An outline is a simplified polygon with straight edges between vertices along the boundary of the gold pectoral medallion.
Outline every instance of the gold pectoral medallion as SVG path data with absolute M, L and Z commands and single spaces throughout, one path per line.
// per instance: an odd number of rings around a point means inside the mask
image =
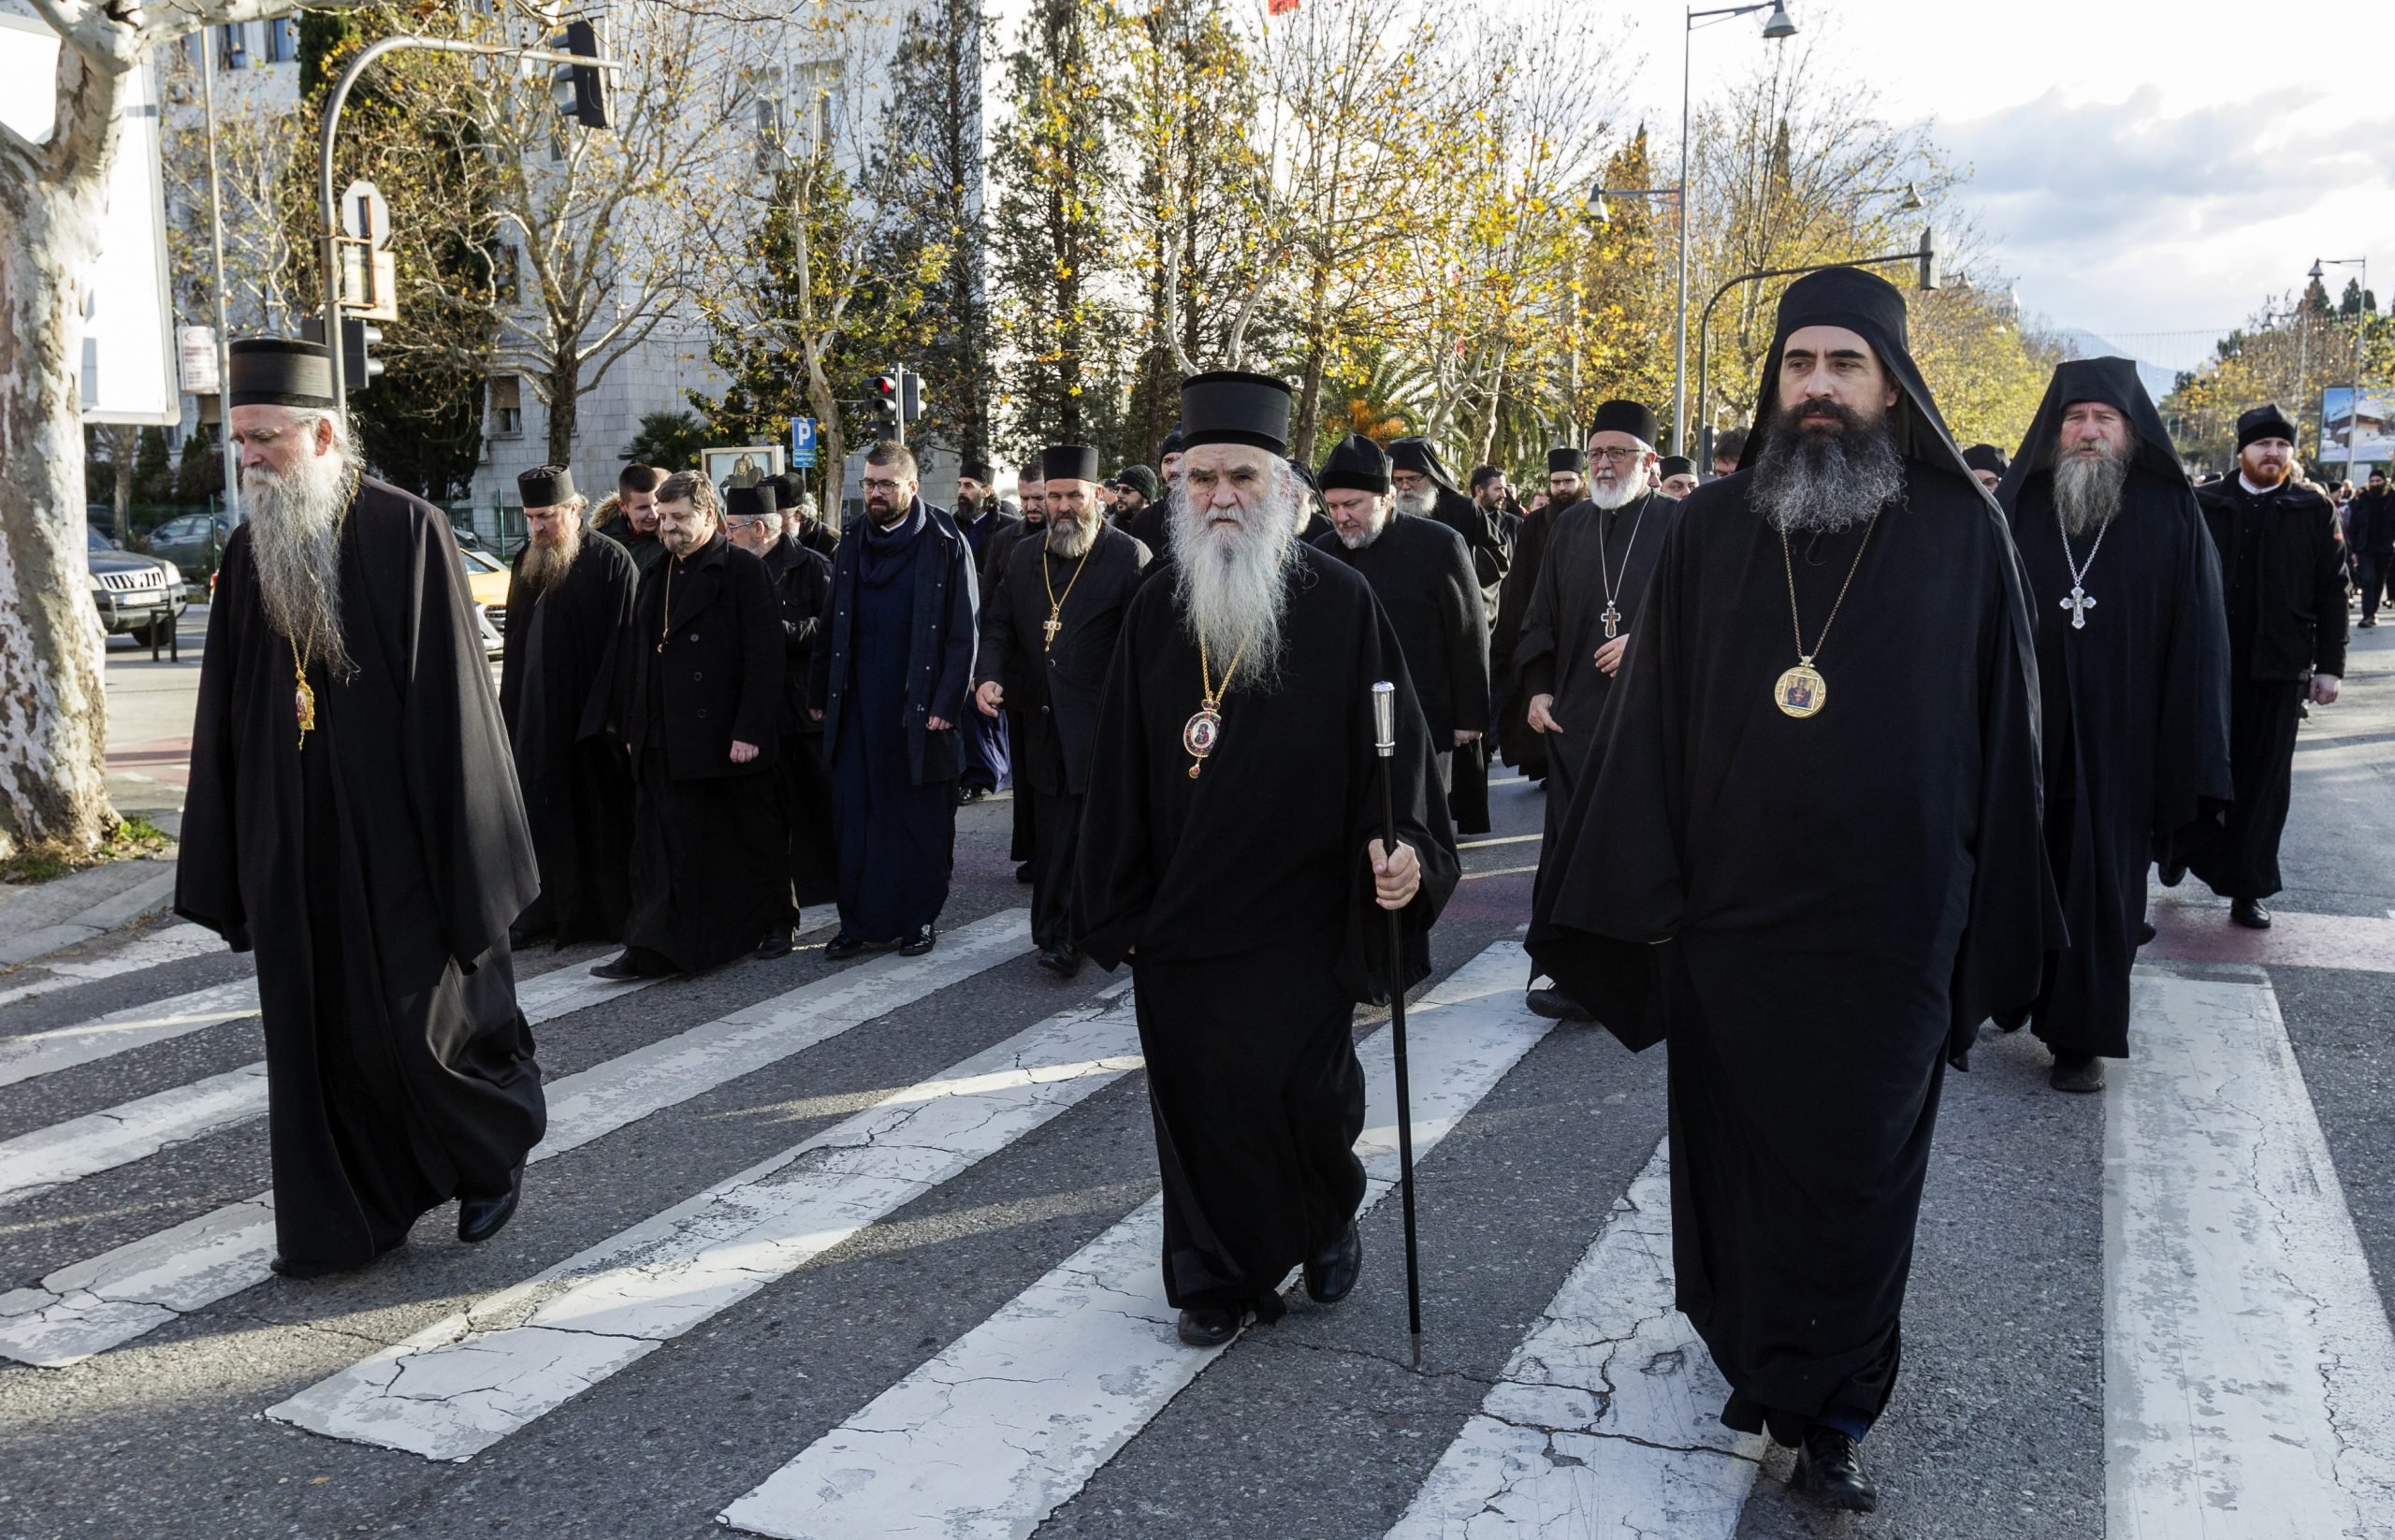
M 1194 759 L 1186 773 L 1193 779 L 1199 776 L 1204 760 L 1212 753 L 1219 741 L 1222 726 L 1222 718 L 1215 703 L 1208 699 L 1184 724 L 1183 742 L 1184 749 Z
M 1807 719 L 1819 713 L 1826 703 L 1826 684 L 1822 676 L 1811 667 L 1807 659 L 1783 672 L 1778 678 L 1774 688 L 1775 701 L 1780 710 L 1790 718 Z

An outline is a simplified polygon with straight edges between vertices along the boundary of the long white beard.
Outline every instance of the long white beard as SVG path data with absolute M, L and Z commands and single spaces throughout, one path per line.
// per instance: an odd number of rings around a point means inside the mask
M 1610 512 L 1625 506 L 1644 492 L 1643 477 L 1601 472 L 1591 477 L 1588 494 L 1589 500 L 1600 510 Z
M 1298 545 L 1299 490 L 1294 475 L 1283 471 L 1258 506 L 1235 523 L 1214 524 L 1212 510 L 1193 510 L 1181 487 L 1175 487 L 1170 501 L 1176 592 L 1188 635 L 1205 648 L 1219 674 L 1238 660 L 1239 678 L 1268 690 L 1279 680 L 1286 604 L 1286 574 Z
M 534 540 L 525 547 L 520 567 L 520 578 L 536 593 L 544 592 L 564 577 L 577 559 L 582 547 L 585 533 L 579 517 L 567 521 L 560 538 L 552 545 Z
M 1431 517 L 1436 514 L 1438 489 L 1435 485 L 1427 484 L 1410 491 L 1401 490 L 1394 494 L 1396 510 L 1400 513 L 1420 517 Z
M 2091 458 L 2069 452 L 2061 456 L 2054 470 L 2053 490 L 2057 515 L 2065 532 L 2079 536 L 2106 526 L 2119 511 L 2127 467 L 2126 458 L 2106 444 L 2101 455 Z
M 340 580 L 341 533 L 351 490 L 346 463 L 339 455 L 309 455 L 291 472 L 280 473 L 252 466 L 242 473 L 243 497 L 251 528 L 252 558 L 267 618 L 278 632 L 307 648 L 312 660 L 321 661 L 333 677 L 344 679 L 356 672 L 341 632 Z
M 1048 548 L 1063 559 L 1078 560 L 1094 544 L 1098 523 L 1094 517 L 1086 521 L 1050 520 L 1047 526 L 1046 541 Z

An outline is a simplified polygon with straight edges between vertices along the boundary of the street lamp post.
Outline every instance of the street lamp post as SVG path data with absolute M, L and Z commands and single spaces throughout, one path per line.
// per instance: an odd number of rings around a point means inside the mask
M 2366 256 L 2348 259 L 2315 259 L 2307 276 L 2313 280 L 2321 280 L 2325 267 L 2356 266 L 2360 269 L 2357 285 L 2358 310 L 2356 318 L 2353 367 L 2346 437 L 2347 451 L 2345 479 L 2349 482 L 2353 479 L 2359 453 L 2359 422 L 2362 399 L 2363 338 L 2369 314 L 2367 277 L 2367 260 Z M 2308 410 L 2308 400 L 2301 409 Z
M 239 451 L 232 442 L 229 415 L 229 308 L 225 269 L 223 212 L 218 153 L 214 84 L 215 62 L 212 27 L 199 29 L 201 80 L 206 136 L 216 324 L 216 350 L 219 414 L 219 449 L 225 479 L 225 505 L 231 523 L 240 522 Z

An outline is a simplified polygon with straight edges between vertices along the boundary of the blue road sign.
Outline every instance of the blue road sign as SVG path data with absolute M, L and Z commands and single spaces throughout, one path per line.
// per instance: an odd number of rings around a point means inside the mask
M 791 430 L 791 464 L 793 469 L 813 467 L 817 464 L 818 455 L 815 420 L 807 417 L 799 417 L 792 420 Z

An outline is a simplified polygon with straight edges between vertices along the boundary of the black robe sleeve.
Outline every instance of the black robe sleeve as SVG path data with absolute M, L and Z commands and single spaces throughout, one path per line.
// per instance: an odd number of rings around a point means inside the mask
M 605 637 L 600 655 L 592 666 L 577 729 L 577 742 L 615 735 L 616 681 L 621 654 L 628 648 L 639 576 L 631 558 L 617 546 L 611 546 L 603 562 L 596 565 L 581 601 L 591 612 L 579 617 L 582 625 Z M 510 615 L 515 616 L 512 588 Z
M 232 661 L 245 654 L 247 618 L 256 613 L 249 552 L 251 532 L 245 524 L 236 529 L 225 550 L 210 617 L 204 656 L 222 660 L 217 667 L 202 669 L 196 708 L 189 775 L 179 843 L 174 906 L 176 913 L 216 933 L 237 952 L 252 950 L 247 912 L 240 893 L 235 813 L 238 799 Z
M 1348 684 L 1352 705 L 1349 729 L 1350 845 L 1357 852 L 1358 877 L 1348 907 L 1345 945 L 1338 972 L 1343 985 L 1361 1004 L 1386 1005 L 1392 997 L 1390 980 L 1397 976 L 1397 991 L 1410 990 L 1430 973 L 1429 933 L 1460 880 L 1460 864 L 1429 729 L 1394 631 L 1375 603 L 1352 655 L 1357 665 Z M 1421 866 L 1420 888 L 1405 908 L 1396 912 L 1395 938 L 1388 911 L 1379 906 L 1369 854 L 1371 843 L 1383 839 L 1392 807 L 1398 840 L 1415 850 Z M 1383 679 L 1396 685 L 1396 746 L 1391 757 L 1380 757 L 1370 687 Z
M 761 758 L 773 758 L 778 745 L 787 651 L 778 599 L 763 560 L 736 546 L 728 552 L 723 571 L 739 628 L 742 677 L 731 737 L 761 748 Z
M 1540 561 L 1531 578 L 1513 647 L 1513 662 L 1525 711 L 1531 697 L 1543 694 L 1552 696 L 1557 690 L 1556 659 L 1559 601 L 1554 591 L 1558 571 L 1568 561 L 1570 543 L 1550 513 L 1547 532 L 1540 544 Z
M 2152 824 L 2156 859 L 2168 870 L 2184 865 L 2209 842 L 2233 796 L 2228 752 L 2228 646 L 2223 585 L 2217 553 L 2189 494 L 2179 494 L 2185 507 L 2180 574 L 2171 587 L 2179 600 L 2160 646 L 2159 676 L 2165 686 L 2157 720 L 2156 780 Z
M 939 676 L 926 713 L 956 726 L 961 726 L 972 678 L 977 649 L 979 586 L 974 574 L 970 546 L 959 537 L 949 546 L 952 566 L 948 586 L 950 595 Z
M 2334 508 L 2330 505 L 2310 574 L 2315 633 L 2313 651 L 2314 671 L 2342 678 L 2346 667 L 2345 654 L 2349 639 L 2345 575 L 2345 550 Z
M 974 686 L 995 681 L 1003 685 L 1008 680 L 1014 649 L 1013 618 L 1009 576 L 1011 562 L 994 570 L 987 578 L 979 618 L 980 647 L 973 669 Z
M 1488 724 L 1490 691 L 1490 631 L 1483 593 L 1475 581 L 1468 555 L 1459 552 L 1460 558 L 1448 576 L 1451 591 L 1448 619 L 1449 676 L 1453 683 L 1453 699 L 1449 704 L 1456 730 L 1485 733 Z

